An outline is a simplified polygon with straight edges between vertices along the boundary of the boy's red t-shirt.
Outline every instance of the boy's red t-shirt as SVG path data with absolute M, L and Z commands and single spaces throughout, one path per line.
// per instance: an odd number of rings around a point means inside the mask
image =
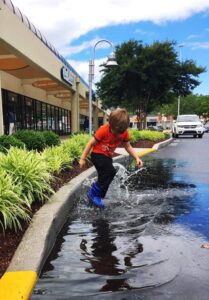
M 128 130 L 124 130 L 126 131 L 121 134 L 118 134 L 116 135 L 111 131 L 109 123 L 106 123 L 97 130 L 94 136 L 98 143 L 93 146 L 92 152 L 101 154 L 105 155 L 109 157 L 112 157 L 117 146 L 121 144 L 123 142 L 129 142 L 130 140 L 130 136 Z

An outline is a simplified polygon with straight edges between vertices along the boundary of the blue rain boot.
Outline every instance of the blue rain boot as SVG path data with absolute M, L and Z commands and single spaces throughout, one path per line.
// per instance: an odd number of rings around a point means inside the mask
M 93 204 L 97 206 L 98 207 L 103 208 L 104 206 L 104 204 L 101 199 L 102 192 L 100 188 L 97 184 L 97 183 L 93 182 L 95 183 L 93 183 L 91 188 L 87 194 L 88 197 L 90 201 L 89 202 L 89 206 L 91 206 Z
M 92 186 L 91 188 L 87 193 L 87 194 L 89 201 L 87 206 L 92 207 L 94 205 L 93 200 L 92 200 L 94 196 L 92 190 Z

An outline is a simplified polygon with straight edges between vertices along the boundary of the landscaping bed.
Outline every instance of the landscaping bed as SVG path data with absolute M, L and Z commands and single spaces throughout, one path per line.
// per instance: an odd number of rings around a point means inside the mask
M 136 148 L 152 148 L 153 146 L 156 142 L 149 140 L 142 140 L 135 142 L 131 143 L 132 146 Z

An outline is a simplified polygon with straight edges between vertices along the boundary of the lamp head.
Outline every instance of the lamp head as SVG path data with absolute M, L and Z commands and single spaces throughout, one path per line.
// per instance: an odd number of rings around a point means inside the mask
M 180 43 L 179 45 L 178 43 L 178 47 L 182 48 L 182 46 L 183 48 L 185 44 L 184 43 Z
M 115 55 L 113 52 L 111 55 L 110 54 L 105 65 L 107 67 L 111 67 L 109 68 L 114 67 L 118 66 L 118 64 L 116 60 Z

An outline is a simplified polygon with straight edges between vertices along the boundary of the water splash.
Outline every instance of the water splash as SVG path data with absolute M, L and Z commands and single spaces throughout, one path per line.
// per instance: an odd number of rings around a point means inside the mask
M 113 164 L 117 171 L 114 181 L 118 182 L 119 183 L 121 188 L 125 188 L 125 189 L 128 194 L 129 190 L 129 182 L 132 176 L 135 176 L 140 172 L 147 169 L 145 167 L 136 169 L 135 165 L 131 164 L 131 166 L 129 169 L 129 170 L 119 163 L 115 163 Z
M 119 163 L 113 163 L 113 165 L 115 168 L 117 172 L 115 177 L 114 180 L 115 182 L 120 183 L 120 186 L 126 189 L 128 193 L 128 189 L 129 181 L 132 176 L 135 176 L 140 172 L 147 169 L 144 167 L 139 169 L 139 168 L 136 169 L 135 165 L 131 164 L 131 168 L 127 169 L 126 167 Z M 95 176 L 91 178 L 86 178 L 83 184 L 86 187 L 90 187 L 92 183 L 96 180 L 97 180 L 97 176 Z

